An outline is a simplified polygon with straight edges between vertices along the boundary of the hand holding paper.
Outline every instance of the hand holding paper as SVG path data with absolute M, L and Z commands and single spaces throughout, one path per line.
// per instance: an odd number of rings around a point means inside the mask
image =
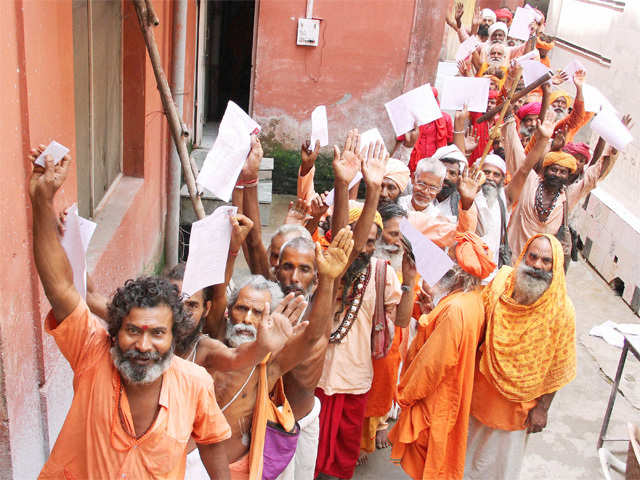
M 508 36 L 517 39 L 524 41 L 528 41 L 530 34 L 530 24 L 538 20 L 537 12 L 531 8 L 527 8 L 517 7 L 515 14 L 510 27 Z
M 51 141 L 45 149 L 38 157 L 34 163 L 44 168 L 45 165 L 44 160 L 47 155 L 51 156 L 55 165 L 59 163 L 62 159 L 70 150 L 66 147 L 62 145 L 55 141 Z
M 416 122 L 420 125 L 424 125 L 442 117 L 441 111 L 435 98 L 430 84 L 425 84 L 406 93 L 384 104 L 395 132 L 398 137 L 413 129 Z
M 618 150 L 623 150 L 633 139 L 632 135 L 623 123 L 614 112 L 608 109 L 604 109 L 594 117 L 591 123 L 591 129 L 600 136 L 608 143 Z

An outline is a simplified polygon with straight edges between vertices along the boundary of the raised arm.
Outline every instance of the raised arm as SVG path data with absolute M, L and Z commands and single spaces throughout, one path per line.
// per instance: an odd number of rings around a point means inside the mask
M 331 228 L 332 232 L 338 232 L 347 225 L 348 221 L 349 199 L 348 185 L 360 169 L 362 161 L 359 155 L 359 137 L 357 129 L 353 129 L 348 132 L 344 147 L 344 151 L 341 152 L 337 145 L 334 145 L 334 157 L 333 161 L 334 181 L 334 205 L 331 224 Z
M 395 325 L 403 328 L 408 326 L 411 319 L 415 296 L 415 283 L 417 272 L 415 264 L 411 259 L 407 251 L 405 250 L 403 255 L 402 264 L 402 295 L 399 303 L 396 308 Z
M 518 200 L 528 176 L 531 171 L 543 155 L 547 145 L 547 143 L 553 132 L 554 123 L 553 119 L 555 114 L 551 111 L 548 111 L 544 121 L 541 124 L 539 119 L 536 120 L 537 128 L 535 133 L 536 141 L 533 147 L 526 157 L 523 165 L 515 172 L 509 185 L 505 189 L 505 193 L 509 204 L 512 204 Z
M 35 165 L 29 183 L 29 193 L 31 201 L 33 217 L 33 248 L 36 267 L 46 295 L 52 307 L 54 317 L 60 323 L 76 308 L 81 298 L 74 285 L 72 269 L 58 236 L 57 225 L 57 218 L 53 204 L 54 196 L 65 180 L 67 176 L 71 158 L 67 154 L 56 166 L 48 155 L 45 161 L 45 168 Z M 43 152 L 45 146 L 41 145 L 36 149 L 32 149 L 29 157 L 32 162 Z

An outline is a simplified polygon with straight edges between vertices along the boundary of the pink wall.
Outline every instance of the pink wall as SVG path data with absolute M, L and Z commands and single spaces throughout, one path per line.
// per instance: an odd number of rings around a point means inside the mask
M 6 36 L 0 47 L 4 67 L 0 71 L 0 85 L 5 93 L 0 125 L 4 134 L 3 187 L 0 191 L 0 240 L 5 250 L 5 261 L 0 283 L 1 294 L 0 311 L 0 478 L 36 478 L 44 462 L 66 412 L 72 394 L 70 370 L 54 343 L 43 331 L 42 324 L 49 307 L 34 269 L 31 234 L 31 209 L 27 191 L 27 182 L 30 166 L 26 159 L 29 146 L 55 139 L 71 148 L 71 156 L 75 155 L 74 85 L 71 2 L 0 2 L 0 26 Z M 99 289 L 109 294 L 125 280 L 153 267 L 161 255 L 166 205 L 165 182 L 170 139 L 151 65 L 148 59 L 131 2 L 123 1 L 123 158 L 124 174 L 143 178 L 144 182 L 110 238 L 104 240 L 93 274 Z M 154 2 L 161 23 L 155 33 L 165 69 L 170 79 L 172 2 Z M 57 199 L 58 207 L 66 206 L 77 200 L 76 171 L 73 165 L 69 177 Z M 192 88 L 194 56 L 192 52 L 187 61 L 187 89 Z M 187 124 L 191 123 L 191 100 L 185 97 Z M 195 28 L 188 30 L 188 44 L 193 51 Z M 189 1 L 189 19 L 195 20 L 195 1 Z
M 260 0 L 254 90 L 254 117 L 263 127 L 267 141 L 276 139 L 291 148 L 299 148 L 300 141 L 310 133 L 310 113 L 316 105 L 325 104 L 328 110 L 330 143 L 341 142 L 349 128 L 356 127 L 363 130 L 377 126 L 389 140 L 393 135 L 383 104 L 401 93 L 403 84 L 414 12 L 414 1 L 391 2 L 384 0 L 363 0 L 356 2 L 329 0 L 315 2 L 313 17 L 322 18 L 319 47 L 296 46 L 297 18 L 306 15 L 306 2 L 299 0 Z

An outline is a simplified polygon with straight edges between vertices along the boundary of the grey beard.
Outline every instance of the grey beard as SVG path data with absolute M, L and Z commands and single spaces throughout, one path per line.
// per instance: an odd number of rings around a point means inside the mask
M 525 305 L 530 305 L 536 302 L 547 290 L 552 280 L 552 272 L 546 272 L 529 266 L 522 262 L 517 268 L 513 297 L 519 303 Z
M 401 271 L 402 265 L 402 260 L 403 254 L 402 249 L 394 245 L 388 245 L 384 243 L 380 238 L 376 242 L 376 249 L 374 255 L 374 257 L 384 260 L 389 262 L 392 267 L 398 272 Z
M 116 340 L 110 351 L 114 364 L 122 376 L 128 381 L 132 383 L 143 384 L 151 383 L 158 379 L 169 367 L 174 353 L 174 346 L 172 345 L 170 350 L 162 356 L 157 352 L 140 352 L 134 349 L 126 351 L 122 351 Z M 153 363 L 146 365 L 141 365 L 134 363 L 133 359 L 146 359 L 153 360 Z
M 183 338 L 176 342 L 175 353 L 180 356 L 191 350 L 193 346 L 202 333 L 204 327 L 205 319 L 206 319 L 204 315 L 202 315 L 198 324 L 191 332 Z
M 464 271 L 458 264 L 454 264 L 452 268 L 442 277 L 434 287 L 434 298 L 442 299 L 454 291 L 461 289 L 465 292 L 471 291 L 480 283 L 480 279 Z
M 225 338 L 229 346 L 236 348 L 241 344 L 255 341 L 257 336 L 257 331 L 255 327 L 251 325 L 241 324 L 233 324 L 230 319 L 227 319 L 226 333 Z M 238 333 L 241 331 L 247 332 L 250 334 L 248 335 Z
M 567 110 L 562 108 L 555 108 L 554 111 L 556 114 L 556 119 L 558 120 L 565 117 L 567 114 Z
M 529 137 L 532 135 L 533 129 L 530 129 L 522 125 L 520 129 L 520 134 L 525 137 Z
M 503 65 L 504 64 L 504 60 L 498 59 L 494 60 L 490 58 L 489 58 L 487 63 L 489 67 L 499 67 Z
M 493 207 L 497 202 L 499 190 L 497 185 L 491 181 L 487 181 L 482 185 L 482 190 L 486 200 L 489 207 Z

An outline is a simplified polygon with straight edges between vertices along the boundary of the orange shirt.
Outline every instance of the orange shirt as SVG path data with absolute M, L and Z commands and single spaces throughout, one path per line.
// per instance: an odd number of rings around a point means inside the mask
M 84 301 L 80 301 L 77 308 L 59 325 L 51 312 L 45 321 L 46 331 L 53 336 L 61 352 L 69 362 L 74 372 L 74 397 L 63 426 L 49 458 L 38 478 L 83 479 L 89 478 L 110 479 L 183 479 L 185 471 L 187 442 L 192 436 L 197 443 L 208 444 L 219 442 L 231 437 L 231 430 L 216 402 L 212 377 L 201 367 L 174 356 L 169 367 L 164 374 L 159 400 L 160 409 L 153 424 L 142 437 L 135 439 L 124 430 L 118 411 L 118 398 L 127 430 L 134 431 L 132 416 L 125 390 L 121 386 L 121 379 L 110 354 L 111 342 L 107 332 L 96 317 L 90 313 Z

